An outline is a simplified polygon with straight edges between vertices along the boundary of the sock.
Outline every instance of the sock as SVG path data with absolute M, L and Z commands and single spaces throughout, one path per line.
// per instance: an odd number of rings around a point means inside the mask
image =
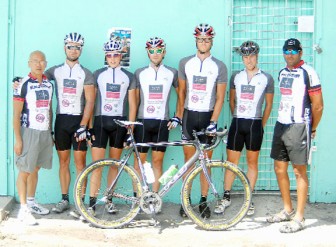
M 133 192 L 134 197 L 137 197 L 137 192 Z
M 224 193 L 223 199 L 231 200 L 230 199 L 230 190 L 225 190 Z
M 93 208 L 95 211 L 95 206 L 97 198 L 95 197 L 91 197 L 90 195 L 89 202 L 89 207 Z
M 201 202 L 206 202 L 207 200 L 207 196 L 205 196 L 201 195 L 200 203 Z
M 69 194 L 62 194 L 62 200 L 65 200 L 69 202 Z
M 33 197 L 27 197 L 27 204 L 32 205 L 30 204 L 34 204 L 35 200 L 35 198 Z

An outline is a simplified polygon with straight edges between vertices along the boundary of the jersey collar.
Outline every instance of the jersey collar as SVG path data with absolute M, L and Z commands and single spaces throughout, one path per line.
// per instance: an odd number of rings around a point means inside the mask
M 295 69 L 296 69 L 300 67 L 304 64 L 304 60 L 300 60 L 300 61 L 297 65 L 292 68 Z M 288 69 L 289 69 L 287 65 L 286 67 Z
M 33 76 L 31 72 L 27 75 L 31 78 L 31 79 L 36 81 L 37 79 L 37 78 Z M 43 73 L 42 78 L 43 82 L 45 80 L 47 80 L 47 78 Z

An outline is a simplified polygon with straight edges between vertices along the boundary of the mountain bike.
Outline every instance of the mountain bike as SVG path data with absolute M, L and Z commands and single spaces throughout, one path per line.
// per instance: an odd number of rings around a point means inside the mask
M 227 134 L 227 130 L 217 132 L 208 137 L 212 138 L 210 144 L 201 143 L 198 137 L 201 133 L 193 132 L 194 140 L 186 141 L 174 141 L 154 143 L 136 143 L 132 131 L 132 125 L 143 123 L 114 120 L 117 124 L 126 128 L 130 136 L 128 148 L 127 147 L 121 160 L 108 159 L 104 159 L 93 162 L 84 169 L 77 178 L 74 188 L 74 200 L 77 209 L 86 220 L 93 225 L 100 228 L 119 228 L 128 225 L 138 215 L 141 209 L 146 214 L 150 215 L 155 222 L 156 218 L 156 213 L 161 212 L 163 200 L 162 199 L 181 178 L 186 175 L 182 185 L 181 196 L 182 205 L 188 217 L 196 224 L 200 227 L 207 230 L 224 230 L 237 224 L 243 219 L 247 212 L 251 202 L 251 191 L 248 179 L 242 170 L 237 166 L 227 161 L 209 159 L 206 152 L 217 147 L 223 138 Z M 178 171 L 157 193 L 150 190 L 150 186 L 147 184 L 145 171 L 138 152 L 138 147 L 147 147 L 164 146 L 169 147 L 191 145 L 195 147 L 196 152 Z M 117 167 L 118 173 L 114 180 L 108 184 L 107 177 L 103 175 L 97 197 L 94 215 L 88 208 L 84 201 L 86 186 L 85 180 L 90 181 L 90 175 L 97 169 L 102 169 L 105 175 L 111 167 Z M 214 212 L 215 206 L 220 204 L 224 193 L 224 177 L 225 169 L 228 169 L 236 175 L 234 186 L 235 190 L 231 192 L 232 204 L 225 209 L 224 213 L 218 214 Z M 211 211 L 211 216 L 208 218 L 204 218 L 199 206 L 200 190 L 200 174 L 204 174 L 209 186 L 207 201 L 207 205 Z M 138 162 L 140 170 L 139 175 L 128 162 L 133 153 Z M 118 212 L 109 213 L 105 206 L 112 201 Z

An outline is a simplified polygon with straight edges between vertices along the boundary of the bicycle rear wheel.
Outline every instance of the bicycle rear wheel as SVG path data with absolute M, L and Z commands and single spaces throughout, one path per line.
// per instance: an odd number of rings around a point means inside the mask
M 216 196 L 210 185 L 207 198 L 207 205 L 210 210 L 211 216 L 208 218 L 203 218 L 204 214 L 204 210 L 200 213 L 200 207 L 201 203 L 199 202 L 201 193 L 200 182 L 200 174 L 203 173 L 202 167 L 196 167 L 190 172 L 184 182 L 181 195 L 183 207 L 186 213 L 192 221 L 202 228 L 208 230 L 225 230 L 239 223 L 245 216 L 249 208 L 251 201 L 251 191 L 248 179 L 244 173 L 235 165 L 227 161 L 211 161 L 206 165 L 211 174 L 211 178 L 214 186 L 219 195 Z M 225 208 L 224 212 L 220 213 L 215 213 L 215 209 L 221 202 L 224 192 L 224 177 L 225 169 L 232 171 L 236 176 L 231 194 L 231 205 Z
M 74 197 L 76 208 L 87 221 L 100 228 L 118 228 L 130 222 L 138 213 L 140 209 L 139 204 L 139 199 L 142 193 L 142 189 L 140 180 L 137 174 L 132 167 L 125 165 L 118 178 L 114 186 L 112 191 L 109 191 L 109 186 L 107 180 L 107 173 L 112 167 L 120 168 L 120 161 L 109 159 L 104 159 L 92 163 L 83 170 L 77 179 L 74 188 Z M 90 182 L 93 172 L 102 172 L 101 182 L 97 181 L 94 185 L 98 188 L 97 198 L 94 212 L 83 202 L 82 198 L 89 198 L 90 192 Z M 116 210 L 113 213 L 109 212 L 109 206 L 112 200 Z M 88 180 L 86 192 L 85 189 L 85 181 Z M 134 197 L 134 192 L 136 193 L 136 197 Z

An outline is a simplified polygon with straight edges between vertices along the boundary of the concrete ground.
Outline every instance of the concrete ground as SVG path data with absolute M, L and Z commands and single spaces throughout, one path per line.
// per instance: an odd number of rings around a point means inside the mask
M 179 205 L 170 203 L 164 204 L 162 213 L 157 216 L 161 224 L 156 227 L 150 226 L 146 215 L 141 215 L 135 226 L 118 229 L 99 229 L 72 218 L 68 212 L 60 214 L 51 214 L 44 216 L 36 216 L 39 222 L 38 226 L 23 226 L 16 218 L 19 206 L 18 204 L 14 204 L 7 218 L 0 223 L 0 246 L 91 246 L 139 246 L 143 247 L 152 246 L 160 247 L 183 246 L 195 247 L 200 246 L 304 246 L 336 246 L 336 204 L 308 204 L 306 208 L 306 230 L 293 234 L 282 234 L 278 230 L 283 223 L 271 224 L 265 222 L 266 216 L 278 212 L 282 207 L 280 195 L 256 195 L 254 199 L 257 213 L 252 217 L 247 217 L 235 227 L 228 230 L 219 232 L 205 231 L 199 228 L 188 219 L 183 219 L 178 215 Z M 53 205 L 44 205 L 49 209 Z

